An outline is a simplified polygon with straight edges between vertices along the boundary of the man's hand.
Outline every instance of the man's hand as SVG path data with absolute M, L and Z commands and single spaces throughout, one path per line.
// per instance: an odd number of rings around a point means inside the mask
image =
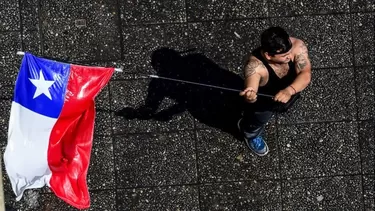
M 249 87 L 247 88 L 241 92 L 240 91 L 240 96 L 244 96 L 246 101 L 251 102 L 249 103 L 253 103 L 256 102 L 257 98 L 257 96 L 256 91 L 251 87 Z
M 287 103 L 290 99 L 293 94 L 295 94 L 294 90 L 289 85 L 288 87 L 280 91 L 275 95 L 274 100 L 278 102 Z

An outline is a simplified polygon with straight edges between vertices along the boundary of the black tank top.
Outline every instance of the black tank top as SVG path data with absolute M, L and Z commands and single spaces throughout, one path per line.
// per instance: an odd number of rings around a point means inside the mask
M 280 90 L 284 89 L 290 85 L 295 79 L 297 75 L 294 62 L 291 61 L 288 63 L 289 67 L 288 74 L 281 78 L 278 77 L 272 68 L 268 63 L 263 57 L 261 54 L 261 48 L 256 48 L 252 53 L 252 55 L 261 61 L 265 66 L 268 72 L 269 77 L 267 83 L 263 86 L 258 88 L 258 92 L 261 93 L 271 95 L 273 96 L 277 94 Z M 280 105 L 280 103 L 276 102 L 272 99 L 267 97 L 259 96 L 258 96 L 257 100 L 254 104 L 257 110 L 272 110 L 276 107 Z

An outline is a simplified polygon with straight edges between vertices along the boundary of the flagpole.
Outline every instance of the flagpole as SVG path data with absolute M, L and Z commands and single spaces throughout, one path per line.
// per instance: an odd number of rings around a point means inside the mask
M 25 54 L 25 52 L 21 51 L 17 51 L 17 55 L 24 56 Z M 117 72 L 122 72 L 124 71 L 120 68 L 115 68 L 114 70 Z
M 231 91 L 238 92 L 242 92 L 242 90 L 235 89 L 212 85 L 200 83 L 189 81 L 176 79 L 172 78 L 164 77 L 156 75 L 149 75 L 149 77 L 153 78 L 169 80 L 183 83 L 187 83 L 197 85 L 209 87 L 214 88 L 226 90 Z M 274 96 L 266 94 L 258 93 L 257 94 L 257 95 L 272 98 L 274 98 Z

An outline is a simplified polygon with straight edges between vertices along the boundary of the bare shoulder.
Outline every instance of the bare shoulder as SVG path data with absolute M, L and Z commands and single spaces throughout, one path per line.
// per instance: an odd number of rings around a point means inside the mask
M 302 54 L 308 54 L 308 49 L 306 43 L 302 40 L 297 38 L 291 37 L 290 38 L 293 46 L 293 50 L 292 51 L 295 56 Z
M 252 55 L 249 55 L 249 56 L 245 64 L 244 70 L 244 74 L 245 78 L 246 78 L 256 73 L 263 75 L 263 72 L 266 71 L 266 68 L 262 61 L 259 60 L 259 59 Z
M 293 45 L 293 53 L 294 57 L 293 60 L 296 65 L 296 69 L 297 73 L 298 73 L 304 70 L 305 71 L 310 71 L 311 69 L 311 65 L 307 47 L 304 41 L 301 40 L 296 38 L 292 38 L 291 41 Z

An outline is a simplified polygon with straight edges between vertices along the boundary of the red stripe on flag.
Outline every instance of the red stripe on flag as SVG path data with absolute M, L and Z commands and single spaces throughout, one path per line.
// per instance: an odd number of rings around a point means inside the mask
M 95 115 L 95 106 L 94 99 L 100 91 L 109 81 L 114 71 L 114 68 L 87 67 L 83 66 L 71 65 L 65 100 L 61 113 L 51 133 L 48 151 L 48 163 L 52 173 L 50 184 L 51 188 L 57 196 L 76 208 L 83 209 L 90 207 L 90 199 L 86 179 L 89 164 L 92 145 Z

